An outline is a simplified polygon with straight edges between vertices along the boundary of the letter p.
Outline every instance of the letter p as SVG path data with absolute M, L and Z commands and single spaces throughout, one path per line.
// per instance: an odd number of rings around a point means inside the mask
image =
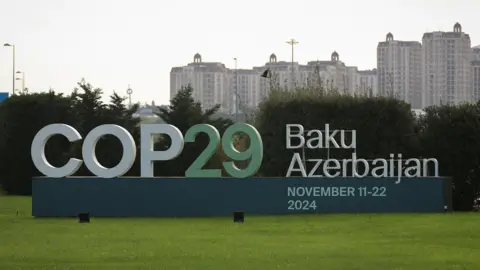
M 142 178 L 150 177 L 154 177 L 153 161 L 162 161 L 174 159 L 182 152 L 184 144 L 184 139 L 180 130 L 174 126 L 167 124 L 143 124 L 141 127 L 141 175 Z M 171 144 L 170 148 L 164 151 L 154 151 L 154 144 L 153 135 L 160 134 L 168 135 L 171 140 Z

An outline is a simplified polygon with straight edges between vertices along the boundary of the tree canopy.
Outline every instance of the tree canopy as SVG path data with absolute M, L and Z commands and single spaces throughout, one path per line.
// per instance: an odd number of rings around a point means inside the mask
M 423 116 L 414 116 L 409 105 L 392 97 L 377 97 L 368 92 L 353 97 L 322 83 L 313 83 L 303 87 L 298 87 L 294 92 L 273 85 L 268 96 L 262 102 L 249 121 L 258 129 L 263 141 L 264 158 L 258 176 L 267 177 L 284 177 L 292 155 L 291 150 L 285 148 L 285 125 L 292 123 L 301 124 L 307 129 L 323 128 L 327 123 L 335 129 L 357 130 L 357 154 L 363 158 L 369 159 L 387 157 L 392 153 L 402 153 L 404 158 L 435 158 L 439 161 L 440 175 L 452 177 L 454 207 L 458 210 L 472 210 L 473 199 L 480 195 L 480 104 L 444 105 L 427 108 Z M 31 161 L 30 148 L 34 136 L 44 126 L 54 123 L 63 123 L 73 126 L 84 137 L 94 128 L 103 124 L 115 124 L 123 127 L 131 133 L 139 149 L 139 118 L 132 117 L 138 109 L 138 105 L 126 106 L 124 97 L 112 92 L 108 103 L 101 102 L 104 91 L 82 80 L 70 95 L 63 95 L 52 90 L 42 93 L 25 93 L 10 97 L 0 104 L 0 185 L 8 194 L 31 194 L 31 177 L 41 176 Z M 164 122 L 174 125 L 184 134 L 191 127 L 197 124 L 211 124 L 222 134 L 233 123 L 217 106 L 206 110 L 193 97 L 191 85 L 180 89 L 167 106 L 157 106 L 155 112 Z M 186 170 L 205 148 L 210 139 L 205 134 L 198 134 L 194 143 L 186 143 L 180 156 L 170 161 L 156 162 L 154 168 L 154 176 L 184 177 Z M 51 137 L 46 146 L 46 157 L 53 166 L 63 166 L 71 157 L 80 158 L 82 141 L 71 143 L 60 135 Z M 123 151 L 119 140 L 112 136 L 105 136 L 97 143 L 96 154 L 99 162 L 106 167 L 114 167 L 120 160 Z M 305 156 L 329 157 L 339 159 L 347 157 L 352 154 L 344 149 L 305 149 Z M 222 163 L 228 160 L 219 144 L 216 153 L 204 167 L 223 169 Z M 154 149 L 159 150 L 167 149 L 170 144 L 169 137 L 160 135 L 155 138 Z M 248 138 L 239 134 L 235 144 L 239 151 L 248 147 Z M 139 153 L 127 176 L 140 176 Z M 75 175 L 80 176 L 92 176 L 83 165 Z M 247 162 L 237 166 L 244 166 Z

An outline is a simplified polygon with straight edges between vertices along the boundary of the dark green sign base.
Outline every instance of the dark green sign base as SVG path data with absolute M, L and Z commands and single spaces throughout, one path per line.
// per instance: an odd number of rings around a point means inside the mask
M 230 216 L 236 211 L 243 211 L 247 214 L 329 213 L 343 213 L 444 212 L 446 207 L 450 210 L 451 200 L 450 181 L 446 178 L 403 178 L 399 184 L 395 184 L 397 178 L 376 179 L 372 178 L 338 178 L 334 179 L 318 178 L 254 178 L 240 179 L 226 178 L 204 179 L 172 178 L 124 178 L 108 179 L 71 177 L 62 179 L 44 178 L 33 178 L 32 216 L 41 217 L 67 217 L 76 216 L 80 213 L 89 212 L 91 216 L 102 217 L 183 217 Z

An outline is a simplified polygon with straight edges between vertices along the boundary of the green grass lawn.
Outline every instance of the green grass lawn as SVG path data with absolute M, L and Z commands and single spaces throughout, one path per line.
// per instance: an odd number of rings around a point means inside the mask
M 31 217 L 31 198 L 0 196 L 0 269 L 179 269 L 223 270 L 240 269 L 293 269 L 297 270 L 318 269 L 366 269 L 370 270 L 399 269 L 419 269 L 423 270 L 438 269 L 480 269 L 480 214 L 440 214 L 340 215 L 246 216 L 245 224 L 234 224 L 231 218 L 190 218 L 174 219 L 94 218 L 90 224 L 80 224 L 74 219 L 38 219 Z

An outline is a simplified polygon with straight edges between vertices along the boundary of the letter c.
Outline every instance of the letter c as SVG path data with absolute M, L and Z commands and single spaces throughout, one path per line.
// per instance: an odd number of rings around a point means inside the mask
M 51 124 L 42 128 L 34 137 L 31 147 L 31 157 L 35 166 L 41 173 L 47 177 L 58 178 L 69 176 L 77 172 L 82 164 L 82 160 L 72 158 L 62 167 L 58 168 L 51 165 L 47 160 L 45 154 L 45 146 L 48 140 L 53 136 L 58 134 L 66 137 L 70 142 L 74 142 L 83 139 L 76 129 L 66 124 Z

